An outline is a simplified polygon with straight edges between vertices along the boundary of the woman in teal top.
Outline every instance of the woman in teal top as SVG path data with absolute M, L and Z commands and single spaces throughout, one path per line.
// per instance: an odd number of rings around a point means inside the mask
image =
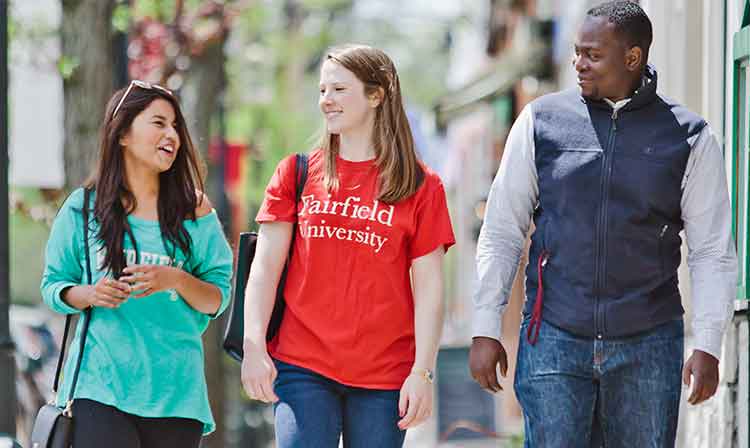
M 201 161 L 193 146 L 176 98 L 167 89 L 134 80 L 129 87 L 116 92 L 109 102 L 103 124 L 98 165 L 86 187 L 91 191 L 89 210 L 89 246 L 93 284 L 86 284 L 86 262 L 82 216 L 84 189 L 77 189 L 66 201 L 55 219 L 46 250 L 46 265 L 41 287 L 44 300 L 55 312 L 70 314 L 91 308 L 91 316 L 72 408 L 75 421 L 73 447 L 198 447 L 201 436 L 214 430 L 206 387 L 201 336 L 211 319 L 219 315 L 228 304 L 233 257 L 215 212 L 202 192 Z M 79 324 L 64 371 L 63 384 L 57 398 L 61 406 L 67 397 L 78 353 L 78 344 L 82 328 Z

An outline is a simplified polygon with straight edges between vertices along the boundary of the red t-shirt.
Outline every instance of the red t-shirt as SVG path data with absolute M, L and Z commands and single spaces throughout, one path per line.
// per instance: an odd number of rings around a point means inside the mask
M 377 168 L 373 161 L 353 162 L 337 158 L 337 168 L 340 185 L 338 191 L 329 194 L 323 184 L 323 153 L 319 149 L 310 155 L 308 177 L 299 206 L 299 223 L 284 293 L 287 306 L 278 335 L 268 346 L 271 357 L 314 371 L 345 385 L 377 389 L 399 389 L 411 370 L 415 357 L 414 307 L 410 276 L 411 261 L 442 246 L 447 250 L 455 242 L 442 183 L 437 175 L 425 168 L 425 180 L 414 195 L 394 205 L 388 205 L 376 200 Z M 256 218 L 256 222 L 295 221 L 295 156 L 290 156 L 280 162 L 267 188 L 264 201 Z

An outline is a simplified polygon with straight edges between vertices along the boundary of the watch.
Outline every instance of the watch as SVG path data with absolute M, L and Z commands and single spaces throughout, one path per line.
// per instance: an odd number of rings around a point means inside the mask
M 431 384 L 434 382 L 434 374 L 432 370 L 424 368 L 413 368 L 411 371 L 412 374 L 416 374 L 421 377 L 426 381 Z

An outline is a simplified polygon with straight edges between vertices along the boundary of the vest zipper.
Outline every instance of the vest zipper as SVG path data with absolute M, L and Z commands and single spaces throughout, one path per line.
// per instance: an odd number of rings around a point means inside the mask
M 602 324 L 599 311 L 599 304 L 604 286 L 607 230 L 607 215 L 609 192 L 614 152 L 614 145 L 617 128 L 618 109 L 614 109 L 611 116 L 612 124 L 608 138 L 607 146 L 603 154 L 603 169 L 601 187 L 601 207 L 599 217 L 599 226 L 598 238 L 596 239 L 595 266 L 595 283 L 594 287 L 595 293 L 594 326 L 595 334 L 597 339 L 602 339 Z

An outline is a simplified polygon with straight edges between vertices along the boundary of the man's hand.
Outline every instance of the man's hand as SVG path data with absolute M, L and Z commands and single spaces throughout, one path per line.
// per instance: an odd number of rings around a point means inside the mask
M 496 368 L 499 363 L 501 375 L 505 377 L 507 373 L 507 356 L 504 348 L 499 341 L 488 337 L 474 337 L 472 343 L 470 351 L 469 362 L 472 377 L 480 384 L 483 389 L 493 393 L 503 390 L 499 383 Z
M 687 400 L 691 404 L 696 405 L 708 399 L 714 395 L 718 386 L 719 377 L 718 366 L 719 360 L 707 353 L 699 350 L 694 350 L 692 354 L 684 365 L 683 370 L 683 383 L 690 388 L 691 382 L 691 375 L 693 379 L 693 385 L 692 392 Z

